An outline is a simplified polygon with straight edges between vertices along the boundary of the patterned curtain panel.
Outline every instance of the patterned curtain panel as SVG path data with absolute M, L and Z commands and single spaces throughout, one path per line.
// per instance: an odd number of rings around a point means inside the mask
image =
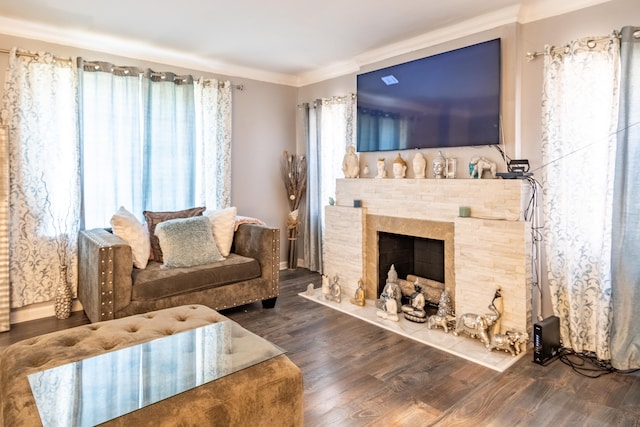
M 622 29 L 621 52 L 621 77 L 618 143 L 613 208 L 612 287 L 612 298 L 614 306 L 611 349 L 611 362 L 616 369 L 640 369 L 640 306 L 640 264 L 637 259 L 640 249 L 640 184 L 636 174 L 640 167 L 640 27 L 626 27 Z
M 348 147 L 355 146 L 355 139 L 356 135 L 354 130 L 356 97 L 353 93 L 346 96 L 321 99 L 314 102 L 313 107 L 304 107 L 305 116 L 298 119 L 302 121 L 301 126 L 307 130 L 308 185 L 306 211 L 304 253 L 304 260 L 310 270 L 323 272 L 322 257 L 322 243 L 324 239 L 324 208 L 330 197 L 335 198 L 335 185 L 336 179 L 344 177 L 342 170 L 342 163 Z
M 10 54 L 2 108 L 3 121 L 10 127 L 9 153 L 10 171 L 10 220 L 11 307 L 17 307 L 52 300 L 59 280 L 61 264 L 67 264 L 68 278 L 75 295 L 76 283 L 76 250 L 80 208 L 79 187 L 79 150 L 77 132 L 77 74 L 75 64 L 55 58 L 49 53 L 19 52 L 14 48 Z
M 228 81 L 222 81 L 201 78 L 194 82 L 196 125 L 196 162 L 195 166 L 196 188 L 196 204 L 206 206 L 211 209 L 225 208 L 231 206 L 231 152 L 232 124 L 231 120 L 232 94 L 232 84 Z
M 545 55 L 542 108 L 543 118 L 542 152 L 544 168 L 542 176 L 543 194 L 544 236 L 549 285 L 555 314 L 560 318 L 561 338 L 564 346 L 579 352 L 594 352 L 599 359 L 610 360 L 611 294 L 611 204 L 616 146 L 615 134 L 617 119 L 619 41 L 616 36 L 578 40 L 560 48 L 546 47 Z
M 0 178 L 0 332 L 6 331 L 10 329 L 10 293 L 9 260 L 9 182 L 8 139 L 8 127 L 0 124 L 0 169 L 1 173 Z

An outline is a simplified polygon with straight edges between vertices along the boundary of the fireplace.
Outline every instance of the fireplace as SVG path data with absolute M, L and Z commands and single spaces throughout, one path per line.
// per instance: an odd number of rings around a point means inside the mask
M 425 179 L 339 179 L 336 183 L 336 206 L 326 206 L 325 213 L 326 228 L 323 249 L 324 273 L 331 277 L 338 276 L 345 297 L 352 297 L 360 278 L 364 283 L 367 300 L 374 300 L 379 296 L 380 269 L 388 270 L 388 266 L 379 267 L 378 250 L 380 232 L 443 241 L 444 283 L 457 313 L 485 313 L 497 287 L 501 288 L 504 300 L 503 329 L 532 331 L 531 291 L 531 238 L 530 223 L 521 220 L 522 207 L 528 200 L 528 186 L 520 180 L 463 179 L 447 180 Z M 471 217 L 458 217 L 460 205 L 471 207 Z M 361 207 L 354 207 L 352 202 L 357 199 L 361 201 Z
M 445 242 L 442 240 L 384 232 L 378 232 L 378 296 L 382 291 L 386 282 L 387 274 L 392 264 L 395 268 L 399 278 L 404 279 L 411 274 L 441 283 L 445 282 L 445 273 L 444 252 Z
M 433 221 L 421 219 L 383 216 L 377 215 L 367 215 L 365 223 L 366 270 L 365 283 L 367 295 L 379 295 L 386 282 L 387 272 L 393 263 L 400 279 L 406 279 L 407 274 L 413 274 L 443 283 L 453 299 L 455 295 L 455 274 L 453 238 L 454 234 L 454 224 L 450 222 Z M 416 263 L 415 252 L 417 245 L 419 258 Z M 428 252 L 435 253 L 430 260 L 424 259 L 429 257 Z

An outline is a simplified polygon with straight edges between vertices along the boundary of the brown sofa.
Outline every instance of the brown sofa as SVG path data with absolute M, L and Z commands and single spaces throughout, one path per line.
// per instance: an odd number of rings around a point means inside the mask
M 191 305 L 172 308 L 124 318 L 81 326 L 36 337 L 13 344 L 0 352 L 0 426 L 13 427 L 42 425 L 28 378 L 30 374 L 148 341 L 226 320 L 224 316 L 202 305 Z M 301 426 L 303 422 L 303 379 L 300 369 L 288 359 L 287 355 L 282 354 L 265 361 L 106 422 L 110 426 Z M 62 388 L 54 393 L 65 393 Z
M 216 311 L 261 300 L 265 308 L 273 308 L 279 292 L 280 229 L 257 224 L 241 224 L 234 234 L 232 253 L 222 261 L 186 268 L 163 268 L 160 263 L 152 261 L 142 270 L 134 268 L 131 247 L 124 240 L 104 229 L 83 230 L 79 233 L 78 250 L 79 255 L 78 270 L 78 298 L 91 322 L 108 320 L 186 304 L 203 304 Z

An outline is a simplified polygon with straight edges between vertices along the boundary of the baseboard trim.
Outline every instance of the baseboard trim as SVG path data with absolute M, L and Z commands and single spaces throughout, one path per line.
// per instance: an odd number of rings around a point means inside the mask
M 27 306 L 12 310 L 10 316 L 10 324 L 13 324 L 50 317 L 55 317 L 54 301 L 48 301 L 48 302 L 33 304 Z M 82 311 L 84 306 L 76 299 L 72 303 L 72 311 Z

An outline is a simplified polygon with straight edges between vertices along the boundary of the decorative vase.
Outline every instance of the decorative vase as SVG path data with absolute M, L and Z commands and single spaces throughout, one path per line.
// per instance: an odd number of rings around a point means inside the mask
M 58 284 L 55 291 L 55 298 L 54 309 L 56 318 L 61 319 L 65 319 L 69 317 L 71 312 L 72 298 L 71 290 L 67 278 L 67 266 L 61 266 L 60 268 Z
M 288 269 L 297 269 L 297 251 L 298 225 L 299 224 L 298 217 L 298 210 L 296 209 L 288 214 L 288 221 L 287 219 L 288 227 Z

